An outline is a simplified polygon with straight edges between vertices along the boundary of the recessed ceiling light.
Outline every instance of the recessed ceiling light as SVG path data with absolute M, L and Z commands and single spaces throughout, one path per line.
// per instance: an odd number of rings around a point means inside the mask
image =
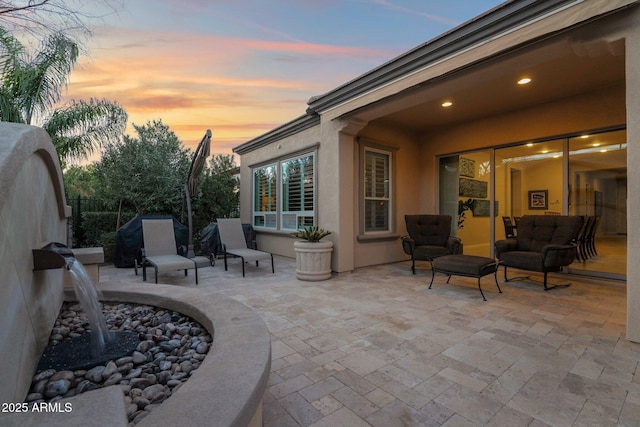
M 532 80 L 532 79 L 528 77 L 526 77 L 519 79 L 517 82 L 518 85 L 524 85 L 529 84 Z
M 551 156 L 555 159 L 560 157 L 560 155 L 559 155 L 558 155 Z
M 600 152 L 603 153 L 607 152 L 607 149 L 601 149 Z
M 526 144 L 527 147 L 531 147 L 535 144 L 531 143 Z
M 542 150 L 543 155 L 544 154 L 546 154 L 550 151 L 548 150 Z
M 602 144 L 598 143 L 594 143 L 593 146 L 596 147 L 600 146 Z
M 446 108 L 451 106 L 454 104 L 450 101 L 444 101 L 441 105 Z
M 580 138 L 585 139 L 589 137 L 589 135 L 581 135 Z

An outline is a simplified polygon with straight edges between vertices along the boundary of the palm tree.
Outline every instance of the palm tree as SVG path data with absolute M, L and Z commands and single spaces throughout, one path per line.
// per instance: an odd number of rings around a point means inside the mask
M 78 57 L 78 45 L 61 33 L 53 34 L 43 41 L 39 52 L 31 56 L 16 38 L 0 26 L 0 121 L 5 121 L 29 124 L 40 124 L 49 134 L 63 165 L 69 160 L 85 158 L 103 143 L 119 139 L 126 127 L 127 115 L 123 108 L 116 103 L 105 99 L 73 100 L 59 108 L 54 108 L 60 100 L 62 89 L 66 88 L 71 71 Z

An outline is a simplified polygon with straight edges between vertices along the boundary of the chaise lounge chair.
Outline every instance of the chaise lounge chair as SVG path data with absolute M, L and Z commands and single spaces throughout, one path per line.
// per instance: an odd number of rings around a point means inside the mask
M 245 262 L 255 261 L 257 266 L 259 266 L 259 260 L 271 259 L 272 273 L 275 272 L 274 268 L 273 255 L 267 252 L 259 251 L 254 248 L 249 248 L 245 239 L 241 221 L 239 218 L 233 218 L 229 219 L 218 219 L 217 221 L 220 238 L 224 259 L 225 271 L 227 271 L 227 255 L 236 256 L 242 258 L 242 268 L 243 278 L 245 275 Z
M 158 274 L 170 271 L 180 270 L 184 269 L 186 277 L 188 269 L 195 269 L 195 281 L 198 285 L 198 280 L 197 265 L 195 261 L 186 257 L 179 255 L 174 233 L 173 219 L 143 219 L 142 222 L 144 247 L 142 259 L 143 275 L 143 281 L 146 281 L 146 266 L 149 264 L 153 266 L 155 270 L 155 283 L 158 283 Z

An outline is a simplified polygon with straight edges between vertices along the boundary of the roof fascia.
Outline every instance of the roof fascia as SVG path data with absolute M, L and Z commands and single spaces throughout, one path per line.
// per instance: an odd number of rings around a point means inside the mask
M 438 62 L 451 55 L 493 38 L 516 27 L 574 3 L 580 3 L 585 0 L 514 0 L 507 3 L 500 5 L 469 21 L 423 44 L 339 87 L 325 94 L 313 97 L 308 102 L 308 112 L 320 113 L 349 100 L 425 67 Z
M 267 145 L 273 142 L 278 141 L 284 138 L 295 134 L 320 124 L 320 116 L 313 113 L 303 115 L 280 126 L 264 134 L 238 146 L 233 148 L 232 152 L 242 155 Z

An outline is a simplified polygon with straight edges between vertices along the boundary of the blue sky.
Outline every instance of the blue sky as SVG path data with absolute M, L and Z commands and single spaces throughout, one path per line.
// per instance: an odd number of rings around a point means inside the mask
M 308 98 L 326 92 L 502 3 L 495 0 L 238 0 L 133 0 L 123 2 L 123 8 L 94 26 L 94 35 L 88 44 L 89 54 L 81 58 L 71 77 L 67 98 L 105 97 L 118 102 L 129 112 L 130 121 L 139 125 L 151 120 L 163 119 L 188 147 L 194 147 L 208 128 L 214 131 L 212 153 L 230 153 L 233 147 L 303 114 Z

